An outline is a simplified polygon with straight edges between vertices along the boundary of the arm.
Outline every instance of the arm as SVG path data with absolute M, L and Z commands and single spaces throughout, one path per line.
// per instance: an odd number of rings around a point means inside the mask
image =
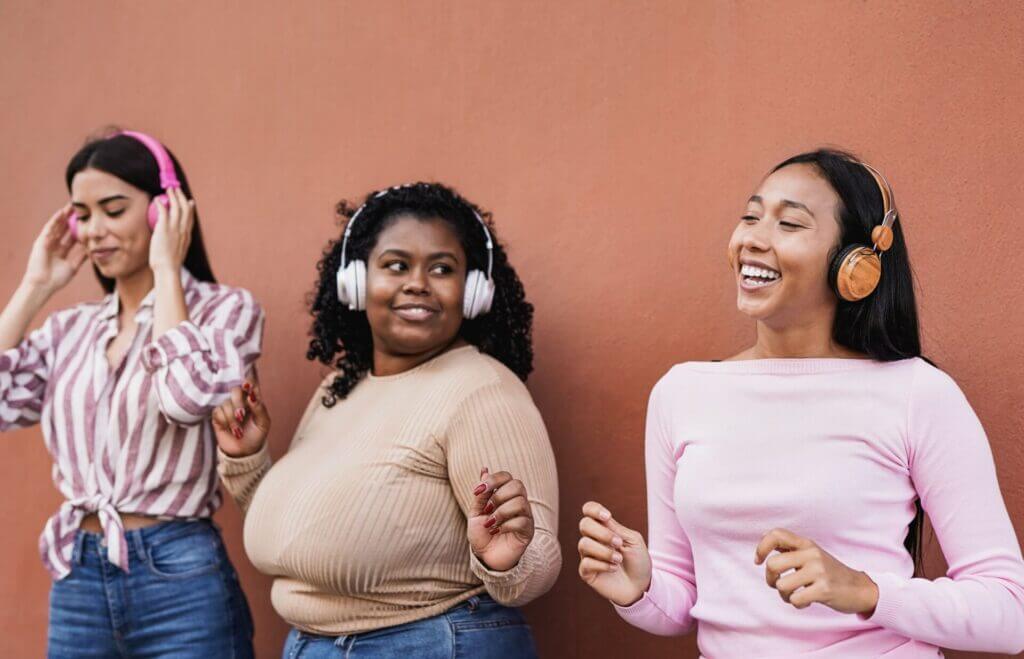
M 53 326 L 56 321 L 51 316 L 44 325 L 15 346 L 0 353 L 0 432 L 30 426 L 38 422 L 41 416 L 47 384 L 50 374 L 50 351 L 53 335 Z M 12 310 L 10 304 L 3 315 Z M 16 311 L 9 316 L 18 315 Z
M 205 421 L 216 407 L 227 399 L 231 390 L 239 386 L 260 354 L 264 314 L 248 290 L 234 289 L 198 322 L 186 320 L 170 328 L 143 349 L 143 365 L 151 375 L 161 411 L 170 422 L 186 425 L 193 425 Z
M 562 563 L 557 536 L 558 498 L 557 474 L 552 449 L 541 417 L 525 389 L 495 384 L 474 392 L 460 406 L 449 426 L 446 449 L 449 476 L 455 497 L 469 521 L 476 515 L 474 490 L 481 481 L 481 467 L 490 467 L 491 472 L 505 471 L 520 481 L 525 489 L 532 519 L 532 537 L 516 564 L 507 570 L 490 569 L 467 545 L 468 560 L 472 571 L 484 584 L 489 594 L 497 601 L 507 606 L 520 606 L 547 592 L 557 578 Z M 498 541 L 503 532 L 491 540 Z
M 868 573 L 879 589 L 879 600 L 870 621 L 914 639 L 948 648 L 1015 654 L 1024 650 L 1024 567 L 1019 546 L 999 488 L 991 451 L 983 428 L 960 389 L 946 374 L 922 363 L 914 382 L 908 414 L 908 439 L 911 476 L 949 565 L 947 576 L 933 580 L 906 577 L 888 573 Z
M 662 400 L 665 380 L 656 385 L 649 400 L 646 426 L 645 461 L 647 482 L 649 550 L 652 568 L 650 586 L 640 600 L 627 607 L 615 606 L 620 616 L 632 625 L 657 635 L 681 635 L 689 632 L 694 626 L 690 611 L 696 602 L 697 595 L 692 552 L 689 540 L 679 524 L 673 499 L 676 473 L 676 454 L 668 422 L 668 409 Z

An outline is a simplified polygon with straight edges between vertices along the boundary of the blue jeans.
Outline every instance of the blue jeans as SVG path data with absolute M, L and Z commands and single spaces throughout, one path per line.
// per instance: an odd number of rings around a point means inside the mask
M 48 658 L 109 657 L 146 657 L 253 658 L 251 614 L 217 528 L 209 520 L 165 522 L 126 533 L 129 550 L 129 572 L 124 572 L 108 561 L 101 534 L 79 531 L 76 535 L 71 574 L 52 584 L 49 615 Z
M 501 659 L 529 659 L 537 656 L 530 630 L 520 611 L 497 604 L 489 595 L 473 596 L 465 602 L 437 616 L 409 623 L 356 634 L 336 637 L 319 636 L 293 629 L 286 640 L 282 659 Z

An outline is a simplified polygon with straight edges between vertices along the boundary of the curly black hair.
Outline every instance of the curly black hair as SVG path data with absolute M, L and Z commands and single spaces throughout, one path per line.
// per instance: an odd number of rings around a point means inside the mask
M 478 269 L 486 272 L 487 253 L 484 233 L 474 213 L 479 214 L 491 232 L 493 244 L 493 279 L 496 289 L 491 311 L 476 318 L 463 320 L 459 333 L 462 338 L 498 360 L 525 381 L 533 368 L 532 331 L 533 307 L 525 298 L 524 288 L 494 231 L 490 214 L 481 210 L 451 188 L 439 183 L 418 182 L 368 194 L 361 209 L 344 199 L 337 204 L 337 213 L 347 224 L 358 210 L 359 218 L 348 239 L 346 258 L 367 260 L 381 233 L 397 216 L 406 215 L 424 219 L 441 219 L 453 228 L 467 256 L 469 270 Z M 309 300 L 313 321 L 307 359 L 336 367 L 339 371 L 322 400 L 324 407 L 332 407 L 339 399 L 344 399 L 372 367 L 373 356 L 371 331 L 365 311 L 353 311 L 337 299 L 336 274 L 341 262 L 342 237 L 329 242 L 317 266 L 319 278 Z

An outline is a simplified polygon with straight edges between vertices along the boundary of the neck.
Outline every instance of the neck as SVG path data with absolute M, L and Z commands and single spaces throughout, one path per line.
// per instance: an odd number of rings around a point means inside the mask
M 134 317 L 144 298 L 154 288 L 154 278 L 152 270 L 147 266 L 134 273 L 116 280 L 115 285 L 115 292 L 119 299 L 120 312 L 123 317 Z
M 455 348 L 467 345 L 466 341 L 460 337 L 456 337 L 453 341 L 422 353 L 412 354 L 401 354 L 392 352 L 386 349 L 377 348 L 381 345 L 380 341 L 374 341 L 374 357 L 372 373 L 376 376 L 385 376 L 396 375 L 416 367 L 443 353 Z
M 841 358 L 860 357 L 857 353 L 836 343 L 833 339 L 833 327 L 835 312 L 834 308 L 827 313 L 810 315 L 797 322 L 778 325 L 763 321 L 757 322 L 757 342 L 750 350 L 751 358 L 758 359 L 785 358 Z

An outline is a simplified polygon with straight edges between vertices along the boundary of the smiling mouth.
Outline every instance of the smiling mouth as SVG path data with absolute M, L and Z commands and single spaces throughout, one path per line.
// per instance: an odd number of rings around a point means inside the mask
M 746 264 L 741 266 L 740 272 L 741 280 L 745 288 L 752 289 L 758 289 L 770 286 L 775 284 L 781 280 L 782 276 L 780 272 L 771 269 Z
M 96 249 L 91 252 L 90 255 L 94 260 L 98 260 L 100 261 L 108 259 L 111 255 L 117 251 L 117 248 L 102 248 L 100 249 Z
M 431 318 L 439 312 L 437 310 L 421 305 L 408 305 L 393 308 L 394 312 L 403 319 L 412 322 L 422 322 Z

